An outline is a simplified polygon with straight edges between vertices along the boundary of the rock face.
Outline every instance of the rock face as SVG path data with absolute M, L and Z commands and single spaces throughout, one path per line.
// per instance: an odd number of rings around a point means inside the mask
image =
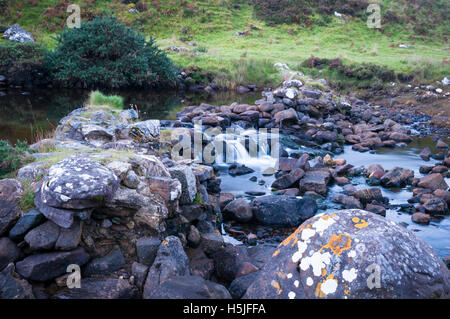
M 283 241 L 246 292 L 245 298 L 410 298 L 448 298 L 450 294 L 450 279 L 448 270 L 431 247 L 406 229 L 375 214 L 356 209 L 337 211 L 333 213 L 317 215 L 304 223 L 292 234 Z
M 227 289 L 223 286 L 219 284 L 206 280 L 199 276 L 176 276 L 170 278 L 162 283 L 153 293 L 149 295 L 149 299 L 232 299 Z
M 297 198 L 285 195 L 267 195 L 269 196 L 264 196 L 254 199 L 252 203 L 252 208 L 254 216 L 257 222 L 263 225 L 272 225 L 289 227 L 298 226 L 301 222 L 315 215 L 318 208 L 316 202 L 310 198 L 298 199 Z
M 147 279 L 144 287 L 143 298 L 148 300 L 158 286 L 173 276 L 181 276 L 190 275 L 189 260 L 185 252 L 179 239 L 174 236 L 168 236 L 161 244 L 158 250 L 157 255 L 148 273 Z
M 10 201 L 14 201 L 21 197 L 23 190 L 22 191 L 22 186 L 20 182 L 14 179 L 3 179 L 1 180 L 0 181 L 0 200 Z
M 170 168 L 169 171 L 172 177 L 179 180 L 181 184 L 182 192 L 181 190 L 180 204 L 189 204 L 194 200 L 197 193 L 196 180 L 195 176 L 192 171 L 190 167 L 182 165 Z

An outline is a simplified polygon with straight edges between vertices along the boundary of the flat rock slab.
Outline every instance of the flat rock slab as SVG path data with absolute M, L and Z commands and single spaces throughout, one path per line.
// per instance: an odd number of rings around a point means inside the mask
M 17 271 L 18 273 L 27 279 L 39 281 L 46 281 L 57 277 L 65 273 L 68 265 L 75 264 L 81 267 L 89 261 L 89 256 L 82 247 L 68 252 L 55 252 L 32 255 L 19 262 L 16 263 Z
M 55 208 L 72 209 L 82 209 L 99 207 L 103 205 L 108 199 L 112 198 L 119 185 L 120 181 L 113 171 L 98 163 L 82 157 L 73 156 L 65 159 L 51 167 L 41 187 L 41 195 L 42 203 Z
M 137 292 L 135 287 L 131 286 L 128 280 L 123 279 L 105 278 L 86 278 L 81 280 L 81 287 L 76 289 L 66 289 L 53 297 L 60 299 L 131 299 L 135 297 Z
M 316 202 L 310 198 L 298 199 L 298 198 L 286 195 L 269 195 L 256 198 L 252 202 L 252 208 L 254 217 L 259 224 L 264 225 L 290 227 L 298 226 L 307 219 L 314 216 L 318 208 Z
M 323 169 L 318 169 L 307 171 L 299 183 L 299 188 L 301 192 L 312 191 L 322 195 L 326 195 L 328 190 L 327 191 L 327 186 L 330 180 L 331 175 L 329 169 L 325 168 Z
M 342 210 L 315 216 L 304 223 L 292 234 L 281 243 L 270 259 L 259 272 L 257 277 L 247 290 L 244 298 L 359 298 L 365 299 L 372 298 L 382 299 L 403 298 L 450 298 L 450 279 L 448 270 L 443 262 L 431 247 L 408 230 L 382 217 L 366 211 L 355 209 L 353 210 Z

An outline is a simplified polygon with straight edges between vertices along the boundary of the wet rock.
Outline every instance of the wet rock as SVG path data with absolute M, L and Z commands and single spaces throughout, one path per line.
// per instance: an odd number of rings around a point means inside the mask
M 383 200 L 383 196 L 381 190 L 378 188 L 368 188 L 366 189 L 361 189 L 356 191 L 351 194 L 351 196 L 355 197 L 359 200 L 364 204 L 370 203 L 374 200 L 382 202 Z
M 413 141 L 413 139 L 409 136 L 408 135 L 396 132 L 392 133 L 391 133 L 389 137 L 393 140 L 397 142 L 403 142 L 408 143 Z
M 136 291 L 134 287 L 130 285 L 129 281 L 125 279 L 103 278 L 83 278 L 82 281 L 81 288 L 73 289 L 69 289 L 67 288 L 62 291 L 57 293 L 53 298 L 62 299 L 131 299 L 136 297 Z
M 418 185 L 418 186 L 423 188 L 430 189 L 434 191 L 438 189 L 447 190 L 448 186 L 441 174 L 435 173 L 434 173 L 421 178 L 420 179 Z
M 247 201 L 248 200 L 242 199 L 244 198 L 240 198 L 233 201 L 226 205 L 223 211 L 224 217 L 227 218 L 227 217 L 236 221 L 245 223 L 251 220 L 253 216 L 252 209 Z
M 22 195 L 23 191 L 22 186 L 20 182 L 14 179 L 3 179 L 1 180 L 0 181 L 0 200 L 9 201 L 15 201 L 19 199 Z
M 440 173 L 442 174 L 447 172 L 448 170 L 449 169 L 445 166 L 441 165 L 438 165 L 434 167 L 431 170 L 432 173 Z
M 307 154 L 303 154 L 303 155 L 299 157 L 296 163 L 294 168 L 300 168 L 306 171 L 310 169 L 309 161 L 308 163 L 309 155 Z
M 182 165 L 168 168 L 172 178 L 178 179 L 181 184 L 181 188 L 182 190 L 180 200 L 180 204 L 189 204 L 193 202 L 197 193 L 196 180 L 195 176 L 193 173 L 191 168 L 187 166 Z
M 68 252 L 54 252 L 32 255 L 19 262 L 16 263 L 17 272 L 24 277 L 31 280 L 40 281 L 46 281 L 57 277 L 65 273 L 68 265 L 75 264 L 82 266 L 88 262 L 89 256 L 82 247 Z
M 83 275 L 89 277 L 93 275 L 107 275 L 124 267 L 125 265 L 125 259 L 120 249 L 115 249 L 104 257 L 96 258 L 90 261 L 86 266 L 83 272 Z
M 328 191 L 327 186 L 330 181 L 331 176 L 330 172 L 328 168 L 318 169 L 310 170 L 306 172 L 304 177 L 300 180 L 299 185 L 300 192 L 313 191 L 321 195 L 326 195 Z
M 25 240 L 29 245 L 31 250 L 48 250 L 53 248 L 55 244 L 58 239 L 60 232 L 60 228 L 56 224 L 51 221 L 48 221 L 43 224 L 33 229 L 25 236 Z
M 450 213 L 447 203 L 443 200 L 439 198 L 433 198 L 428 200 L 422 205 L 427 213 L 430 214 L 439 214 L 441 215 Z
M 184 276 L 176 276 L 169 278 L 165 281 L 150 294 L 145 299 L 221 299 L 232 299 L 227 289 L 222 285 L 206 280 L 199 276 L 186 275 Z
M 242 276 L 235 279 L 233 281 L 230 285 L 229 289 L 230 295 L 231 295 L 233 299 L 241 299 L 244 295 L 246 292 L 248 288 L 253 282 L 256 278 L 258 274 L 258 272 L 254 272 L 244 276 Z
M 249 174 L 254 172 L 254 170 L 244 165 L 240 166 L 235 165 L 231 165 L 229 168 L 228 173 L 232 176 L 239 176 Z
M 133 262 L 131 269 L 132 276 L 134 276 L 136 285 L 138 289 L 142 289 L 145 282 L 145 280 L 147 276 L 149 267 L 143 264 L 137 262 Z
M 21 252 L 19 248 L 17 247 L 15 243 L 8 238 L 4 237 L 5 238 L 0 238 L 0 271 L 4 269 L 10 262 L 14 262 L 20 258 Z
M 19 279 L 19 277 L 14 271 L 14 266 L 12 263 L 2 271 L 0 273 L 0 299 L 35 299 L 32 289 L 32 287 L 27 281 L 23 279 Z
M 354 167 L 353 165 L 349 164 L 344 164 L 346 165 L 341 165 L 336 167 L 335 170 L 335 172 L 338 176 L 347 174 L 350 169 Z
M 431 247 L 406 229 L 377 215 L 360 210 L 344 210 L 329 214 L 322 214 L 309 219 L 290 236 L 282 242 L 273 256 L 259 272 L 257 277 L 247 290 L 244 298 L 380 298 L 386 299 L 395 298 L 448 298 L 450 281 L 447 268 Z
M 8 201 L 2 200 L 0 200 L 0 236 L 1 236 L 5 235 L 20 217 L 20 211 L 16 203 Z
M 282 176 L 276 180 L 271 184 L 272 188 L 281 189 L 285 189 L 290 188 L 296 186 L 297 183 L 305 174 L 304 170 L 300 168 L 296 168 L 289 173 Z
M 449 191 L 445 191 L 441 189 L 438 189 L 433 192 L 433 195 L 446 201 L 447 205 L 450 205 L 450 193 Z
M 160 241 L 157 237 L 141 237 L 136 243 L 136 251 L 138 259 L 139 262 L 148 266 L 152 265 L 156 257 L 158 249 L 161 243 L 161 239 Z
M 412 179 L 414 176 L 414 172 L 410 170 L 397 167 L 395 167 L 395 168 L 389 171 L 382 176 L 380 180 L 382 185 L 385 187 L 402 187 L 409 183 L 411 183 Z
M 44 215 L 37 210 L 33 209 L 21 216 L 9 233 L 9 238 L 15 241 L 19 241 L 23 239 L 26 233 L 31 229 L 41 224 L 45 219 Z
M 448 144 L 447 144 L 442 140 L 441 139 L 439 140 L 438 141 L 436 145 L 437 148 L 446 149 L 448 148 Z
M 223 210 L 227 204 L 234 200 L 234 195 L 231 193 L 225 192 L 221 192 L 220 195 L 219 201 L 220 209 Z
M 242 246 L 235 246 L 229 245 L 224 248 L 219 250 L 213 254 L 213 258 L 215 267 L 215 273 L 217 277 L 229 283 L 235 279 L 238 273 L 244 265 L 244 263 L 249 262 L 250 260 L 246 247 Z
M 78 209 L 93 208 L 102 206 L 104 202 L 113 197 L 119 185 L 119 180 L 113 171 L 98 163 L 82 157 L 74 156 L 65 159 L 51 167 L 42 185 L 41 192 L 41 197 L 42 201 L 45 205 L 57 208 L 74 209 Z
M 292 171 L 295 167 L 298 160 L 294 158 L 282 157 L 280 157 L 278 162 L 279 166 L 279 170 L 284 171 Z
M 386 216 L 386 208 L 380 205 L 371 204 L 367 204 L 365 208 L 365 210 L 382 216 Z
M 429 161 L 432 154 L 430 149 L 429 147 L 425 147 L 420 153 L 419 156 L 425 161 Z
M 356 198 L 352 196 L 349 196 L 341 194 L 337 194 L 333 197 L 333 201 L 334 201 L 343 205 L 343 208 L 351 209 L 352 208 L 362 208 L 361 202 Z
M 275 195 L 282 195 L 293 196 L 297 196 L 301 193 L 300 192 L 298 188 L 289 188 L 285 189 L 279 190 L 275 192 Z
M 320 143 L 333 142 L 337 140 L 337 133 L 334 131 L 319 131 L 314 135 L 314 139 L 318 141 Z
M 58 238 L 55 244 L 55 249 L 60 250 L 71 250 L 76 248 L 80 244 L 82 231 L 83 227 L 83 223 L 79 221 L 75 221 L 71 227 L 67 229 L 61 227 Z
M 149 299 L 161 284 L 165 282 L 172 277 L 190 275 L 189 260 L 183 249 L 183 247 L 179 239 L 174 236 L 167 236 L 159 248 L 154 262 L 150 269 L 145 283 L 143 295 L 143 299 Z
M 310 198 L 298 199 L 297 198 L 284 195 L 267 195 L 254 199 L 252 203 L 253 214 L 257 222 L 262 225 L 273 225 L 289 227 L 300 225 L 300 223 L 314 215 L 318 208 L 316 202 Z
M 428 225 L 430 223 L 431 217 L 430 215 L 424 213 L 416 212 L 418 213 L 414 213 L 411 217 L 412 221 L 419 224 L 424 224 Z

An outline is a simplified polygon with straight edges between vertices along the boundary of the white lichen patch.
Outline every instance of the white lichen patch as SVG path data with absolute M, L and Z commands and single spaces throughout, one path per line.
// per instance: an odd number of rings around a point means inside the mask
M 333 293 L 336 291 L 338 284 L 337 285 L 337 280 L 332 278 L 330 278 L 326 280 L 323 282 L 320 288 L 322 292 L 326 295 Z
M 312 224 L 312 227 L 316 229 L 317 233 L 321 236 L 325 230 L 335 223 L 335 221 L 333 218 L 323 219 L 325 218 L 321 218 Z
M 302 231 L 301 238 L 303 241 L 307 241 L 308 240 L 316 234 L 316 231 L 312 229 L 308 228 L 307 228 Z
M 292 291 L 288 293 L 289 300 L 290 299 L 294 299 L 296 295 L 295 292 Z
M 297 280 L 294 281 L 294 285 L 297 289 L 299 286 L 299 281 Z
M 330 262 L 330 260 L 331 256 L 329 252 L 322 253 L 318 251 L 314 253 L 309 257 L 304 257 L 301 261 L 300 266 L 301 270 L 305 271 L 311 267 L 312 267 L 313 273 L 316 277 L 320 276 L 322 272 L 322 269 L 326 267 Z
M 343 279 L 347 281 L 347 282 L 351 282 L 357 278 L 357 270 L 354 268 L 353 268 L 349 270 L 344 270 L 342 273 L 342 275 Z
M 356 251 L 354 250 L 352 250 L 346 255 L 350 258 L 355 258 L 356 256 Z
M 314 283 L 313 279 L 310 277 L 309 276 L 306 280 L 307 287 L 308 286 L 312 286 Z

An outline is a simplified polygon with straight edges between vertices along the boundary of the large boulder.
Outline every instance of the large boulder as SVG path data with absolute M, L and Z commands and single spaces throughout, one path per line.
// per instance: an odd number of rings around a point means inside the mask
M 259 224 L 266 225 L 289 227 L 297 226 L 310 217 L 314 216 L 318 208 L 316 202 L 309 198 L 300 199 L 286 195 L 268 195 L 255 198 L 252 202 L 252 208 L 255 219 Z
M 170 278 L 176 276 L 181 276 L 190 275 L 189 260 L 184 250 L 180 240 L 174 236 L 167 236 L 158 249 L 157 255 L 148 273 L 144 288 L 143 297 L 145 299 L 149 299 L 157 287 Z
M 431 247 L 408 230 L 382 217 L 366 211 L 355 209 L 317 215 L 304 223 L 292 234 L 283 241 L 263 268 L 253 283 L 247 290 L 245 298 L 377 298 L 381 299 L 402 298 L 448 298 L 450 294 L 450 278 L 447 268 Z
M 42 201 L 45 205 L 57 208 L 70 209 L 80 209 L 100 207 L 109 199 L 113 197 L 119 185 L 120 181 L 113 171 L 98 163 L 83 157 L 74 156 L 65 159 L 51 167 L 42 185 L 41 192 Z
M 150 299 L 232 299 L 227 289 L 223 286 L 214 282 L 206 280 L 200 276 L 190 275 L 184 276 L 175 276 L 168 279 L 164 282 L 147 297 Z

